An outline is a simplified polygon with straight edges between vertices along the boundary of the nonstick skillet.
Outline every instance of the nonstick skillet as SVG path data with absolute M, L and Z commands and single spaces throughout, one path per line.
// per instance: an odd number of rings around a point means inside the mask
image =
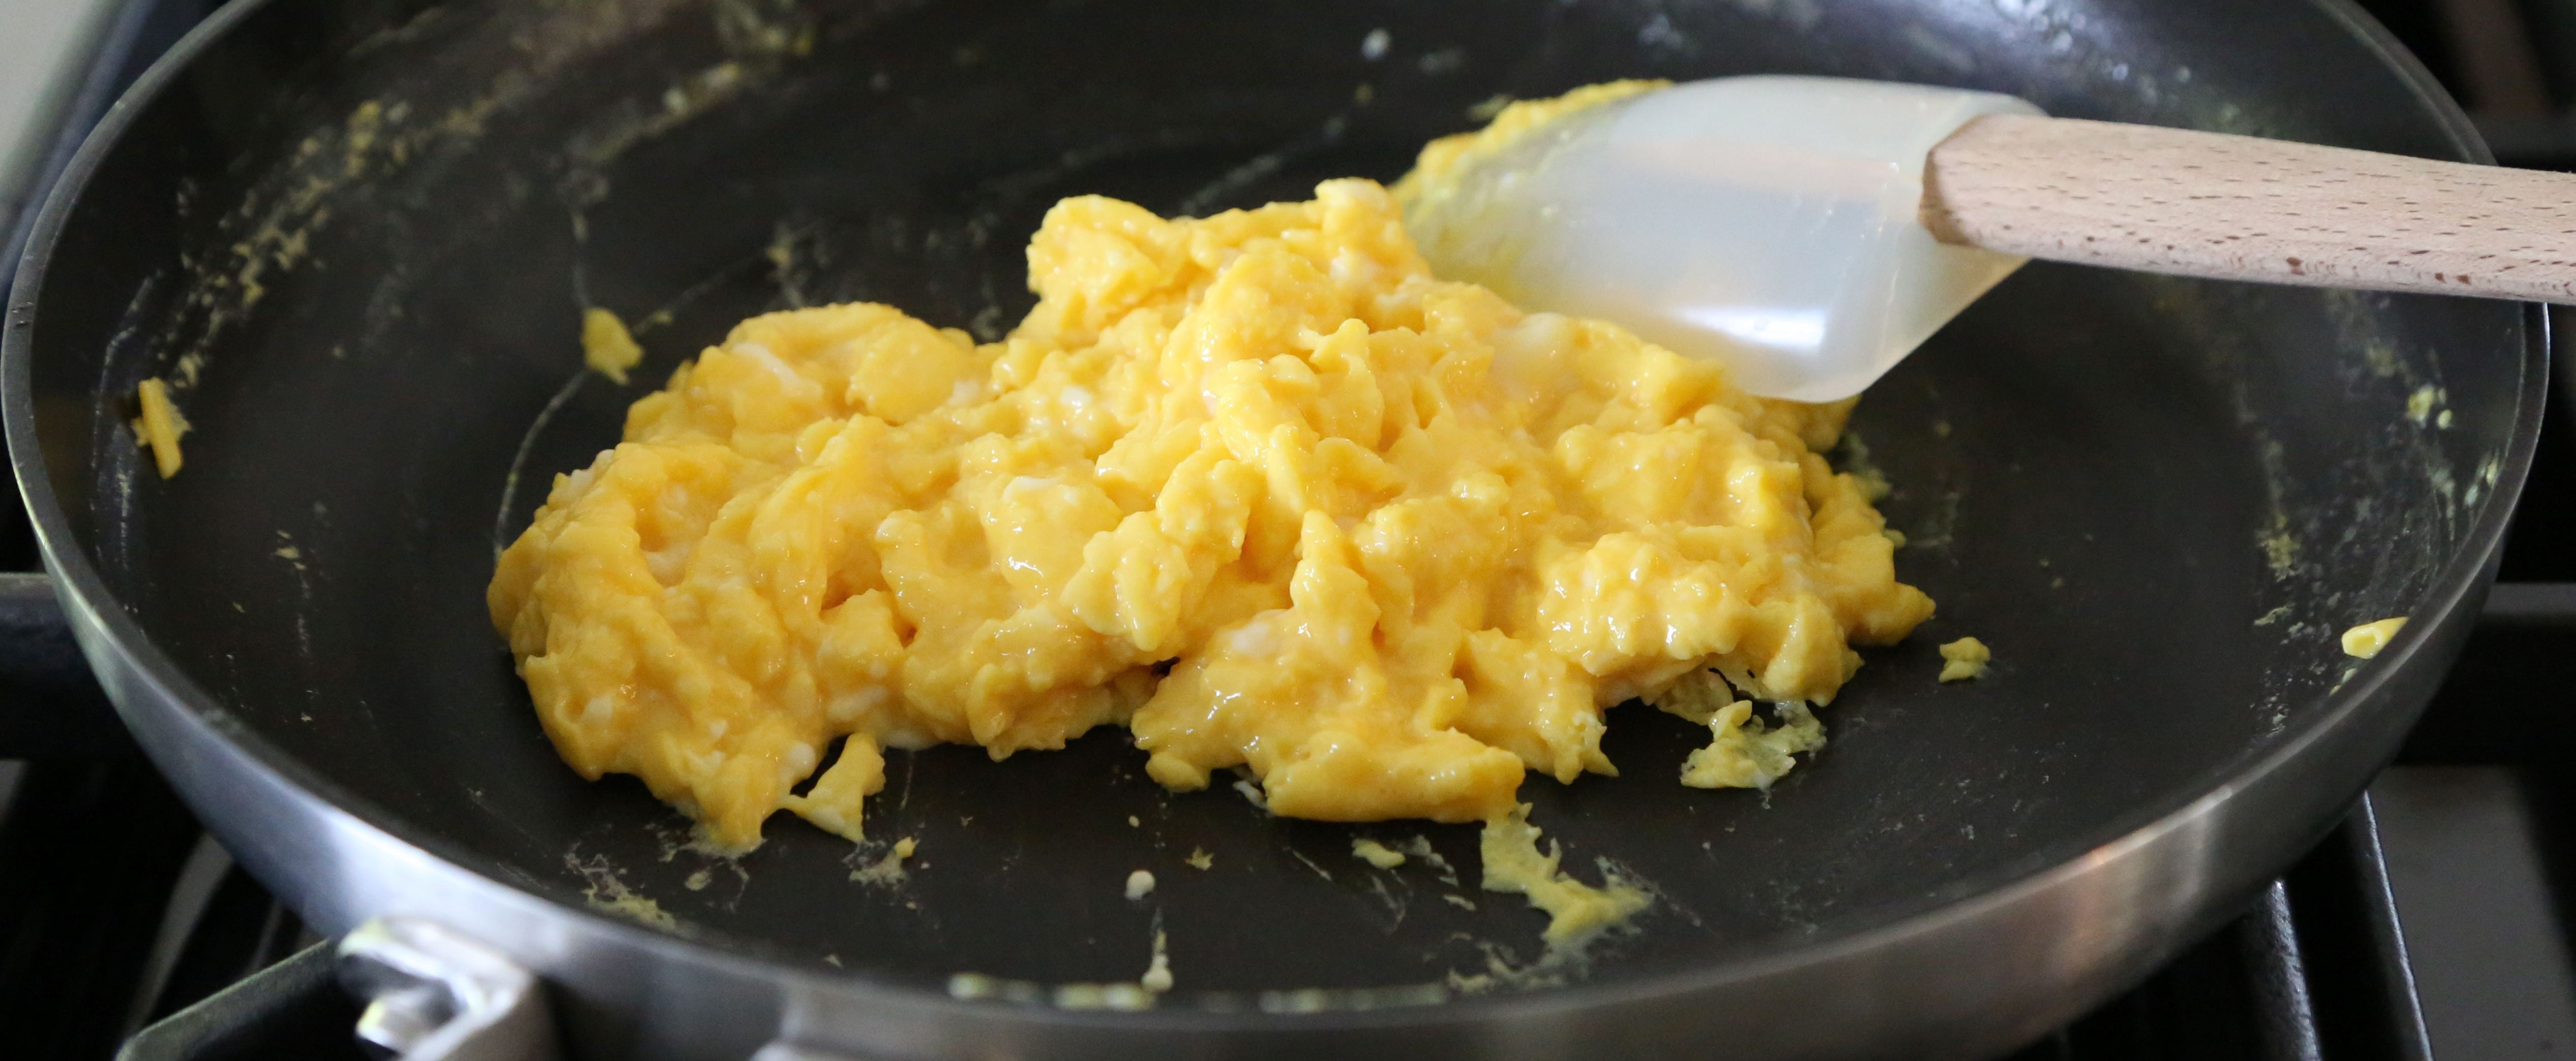
M 424 918 L 544 976 L 569 1046 L 582 1056 L 741 1057 L 771 1041 L 851 1056 L 1794 1055 L 1981 1056 L 2067 1021 L 2217 923 L 2330 825 L 2396 745 L 2465 635 L 2530 456 L 2544 391 L 2545 326 L 2529 306 L 2231 285 L 2032 265 L 1868 393 L 1839 461 L 1884 469 L 1902 576 L 1939 600 L 1939 617 L 1868 664 L 1826 715 L 1833 744 L 1765 797 L 1676 786 L 1691 728 L 1644 707 L 1615 708 L 1607 748 L 1623 776 L 1524 787 L 1579 876 L 1607 863 L 1657 889 L 1656 908 L 1576 964 L 1539 963 L 1539 914 L 1476 887 L 1469 829 L 1280 821 L 1226 790 L 1167 796 L 1119 731 L 995 764 L 970 747 L 894 756 L 870 830 L 920 842 L 899 887 L 853 882 L 866 851 L 782 816 L 738 863 L 689 851 L 684 820 L 625 778 L 585 784 L 553 756 L 481 604 L 496 547 L 524 527 L 548 480 L 615 440 L 625 405 L 746 314 L 835 300 L 880 300 L 992 339 L 1027 307 L 1021 246 L 1055 198 L 1095 191 L 1186 214 L 1307 196 L 1321 177 L 1399 175 L 1414 149 L 1497 105 L 1610 78 L 1794 71 L 1939 82 L 2018 93 L 2061 115 L 2183 125 L 2454 159 L 2484 157 L 2462 117 L 2415 64 L 2342 0 L 2118 0 L 1940 5 L 1892 0 L 1312 3 L 237 0 L 157 66 L 101 126 L 38 221 L 8 315 L 4 392 L 11 453 L 73 630 L 134 733 L 231 850 L 317 927 Z M 950 996 L 958 971 L 1036 984 L 1133 980 L 1161 930 L 1179 986 L 1143 1013 Z M 128 433 L 139 380 L 179 380 L 187 466 L 162 480 Z M 575 337 L 588 305 L 632 320 L 649 356 L 629 388 L 583 372 Z M 1423 836 L 1464 876 L 1451 888 L 1425 860 L 1384 872 L 1351 859 L 1351 839 Z M 1934 644 L 1971 634 L 1997 650 L 1984 680 L 1940 687 Z M 2393 614 L 2413 620 L 2376 661 L 2343 657 L 2336 633 Z M 1498 964 L 1522 974 L 1479 994 L 1457 984 Z M 1121 894 L 1134 868 L 1163 880 L 1147 903 Z

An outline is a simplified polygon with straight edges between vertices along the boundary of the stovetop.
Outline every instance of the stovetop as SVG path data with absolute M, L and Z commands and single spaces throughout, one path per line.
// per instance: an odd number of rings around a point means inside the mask
M 2576 681 L 2576 501 L 2576 406 L 2554 400 L 2538 458 L 2502 562 L 2501 582 L 2462 660 L 2391 768 L 2342 827 L 2265 892 L 2254 908 L 2129 992 L 2010 1059 L 2076 1061 L 2526 1058 L 2576 1052 L 2576 979 L 2567 929 L 2576 916 L 2576 730 L 2555 716 Z M 350 1033 L 357 1009 L 331 985 L 309 949 L 320 942 L 213 842 L 108 717 L 96 689 L 0 686 L 0 1056 L 57 1058 L 135 1058 L 364 1057 Z M 2576 0 L 2363 0 L 2466 102 L 2507 165 L 2576 168 Z M 0 24 L 43 4 L 106 10 L 93 21 L 47 9 L 60 72 L 44 84 L 16 66 L 27 58 L 0 46 L 17 82 L 36 85 L 19 126 L 38 130 L 0 161 L 0 262 L 14 262 L 27 219 L 17 191 L 44 187 L 116 92 L 216 4 L 213 0 L 0 0 Z M 36 568 L 32 538 L 14 505 L 0 515 L 0 576 Z M 1 34 L 24 50 L 37 23 L 19 19 Z M 236 984 L 301 954 L 293 975 Z M 25 650 L 9 644 L 0 615 L 0 654 Z M 2576 393 L 2562 371 L 2557 394 Z

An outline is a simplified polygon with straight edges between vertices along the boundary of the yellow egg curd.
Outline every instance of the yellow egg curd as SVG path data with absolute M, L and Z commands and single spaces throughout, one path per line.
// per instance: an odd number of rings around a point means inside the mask
M 1822 459 L 1849 410 L 1747 397 L 1717 365 L 1686 360 L 1603 321 L 1524 313 L 1483 288 L 1430 276 L 1388 191 L 1367 180 L 1335 180 L 1308 201 L 1174 220 L 1104 197 L 1073 197 L 1051 209 L 1027 252 L 1037 305 L 1004 341 L 980 345 L 883 305 L 840 305 L 751 318 L 630 410 L 622 443 L 555 485 L 532 525 L 502 557 L 487 597 L 554 745 L 580 774 L 629 773 L 698 819 L 711 843 L 747 849 L 780 807 L 856 840 L 863 798 L 883 786 L 883 749 L 973 742 L 995 757 L 1058 747 L 1097 725 L 1126 725 L 1161 785 L 1195 791 L 1227 768 L 1247 769 L 1277 815 L 1333 820 L 1512 821 L 1523 776 L 1615 772 L 1600 748 L 1606 708 L 1643 695 L 1713 728 L 1693 784 L 1765 784 L 1822 736 L 1802 707 L 1768 733 L 1734 697 L 1825 704 L 1860 665 L 1851 645 L 1894 642 L 1931 615 L 1932 601 L 1894 578 L 1891 541 L 1861 484 Z M 804 795 L 793 794 L 844 736 L 841 754 Z

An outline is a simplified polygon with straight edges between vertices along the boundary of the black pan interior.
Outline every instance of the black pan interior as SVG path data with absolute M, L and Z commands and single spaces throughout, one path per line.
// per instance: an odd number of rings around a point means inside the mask
M 1044 981 L 1133 979 L 1159 923 L 1184 990 L 1408 985 L 1534 956 L 1539 915 L 1475 888 L 1473 832 L 1405 823 L 1352 827 L 1270 819 L 1225 789 L 1173 798 L 1148 782 L 1122 732 L 995 765 L 973 748 L 896 756 L 870 830 L 921 842 L 907 885 L 854 884 L 852 847 L 782 814 L 761 850 L 733 864 L 678 849 L 685 823 L 626 778 L 585 785 L 553 757 L 482 609 L 496 538 L 519 530 L 549 481 L 615 439 L 624 406 L 742 316 L 795 304 L 869 298 L 993 338 L 1024 310 L 1022 243 L 1057 196 L 1098 191 L 1178 213 L 1305 197 L 1321 177 L 1398 175 L 1424 140 L 1473 125 L 1480 106 L 1611 78 L 1800 71 L 1945 82 L 2023 94 L 2057 114 L 2189 125 L 2436 156 L 2463 151 L 2431 102 L 2333 6 L 2236 0 L 2105 0 L 2044 4 L 1422 0 L 1415 2 L 419 3 L 272 0 L 149 106 L 100 170 L 70 222 L 41 301 L 33 371 L 45 457 L 83 549 L 152 639 L 224 712 L 390 828 L 487 874 L 564 901 L 641 895 L 695 936 L 791 962 L 933 983 L 959 968 Z M 1594 978 L 1628 978 L 1849 932 L 2054 864 L 2174 806 L 2300 725 L 2347 669 L 2336 631 L 2409 609 L 2476 520 L 2521 399 L 2522 314 L 2507 305 L 2247 287 L 2033 265 L 1953 325 L 1863 401 L 1856 433 L 1897 488 L 1884 507 L 1912 540 L 1899 569 L 1940 601 L 1938 618 L 1869 664 L 1827 717 L 1833 746 L 1764 798 L 1677 787 L 1688 727 L 1636 706 L 1615 710 L 1610 750 L 1625 776 L 1525 788 L 1583 875 L 1604 859 L 1661 891 L 1639 934 L 1610 942 Z M 187 372 L 187 469 L 159 481 L 124 432 L 136 381 Z M 583 375 L 575 335 L 585 304 L 642 322 L 638 388 Z M 1350 838 L 1424 834 L 1467 874 L 1464 888 L 1353 861 Z M 1998 652 L 1984 681 L 1939 687 L 1934 644 L 1973 633 Z M 2440 387 L 2447 421 L 2411 423 L 2408 396 Z M 1148 903 L 1121 896 L 1133 868 L 1162 879 Z

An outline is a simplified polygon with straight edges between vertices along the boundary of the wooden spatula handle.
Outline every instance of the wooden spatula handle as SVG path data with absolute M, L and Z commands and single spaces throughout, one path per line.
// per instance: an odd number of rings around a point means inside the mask
M 1927 162 L 1922 220 L 1939 239 L 2037 258 L 2171 274 L 2340 287 L 2576 303 L 2576 175 L 2478 166 L 2223 134 L 2067 119 L 1995 114 L 1975 120 L 1933 149 Z

